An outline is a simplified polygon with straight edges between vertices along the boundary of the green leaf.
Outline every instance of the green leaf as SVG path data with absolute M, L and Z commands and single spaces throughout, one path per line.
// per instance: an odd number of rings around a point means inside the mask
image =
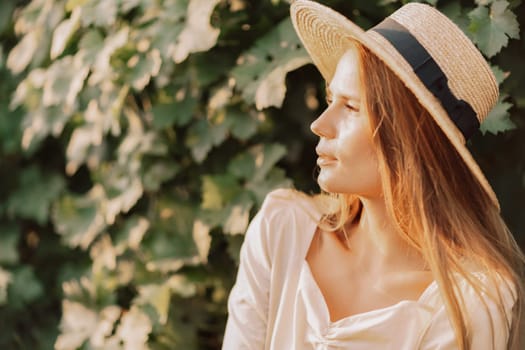
M 104 47 L 104 38 L 97 29 L 91 29 L 84 33 L 78 44 L 79 48 L 77 52 L 76 56 L 78 56 L 80 61 L 87 65 L 91 66 L 96 61 L 98 53 L 101 52 Z
M 14 111 L 10 111 L 8 105 L 0 102 L 0 153 L 3 149 L 4 154 L 17 153 L 20 151 L 20 146 L 22 135 L 22 121 L 23 115 L 22 109 L 15 109 Z
M 80 17 L 82 21 L 82 27 L 88 27 L 91 25 L 102 27 L 110 27 L 116 22 L 118 7 L 118 2 L 113 1 L 95 0 L 85 0 L 76 6 L 69 4 L 70 8 L 80 9 Z
M 481 125 L 480 129 L 483 134 L 489 132 L 496 135 L 500 132 L 511 130 L 516 128 L 516 125 L 512 121 L 509 114 L 508 110 L 512 107 L 512 104 L 503 101 L 506 97 L 501 95 L 500 99 L 494 108 L 492 109 L 487 117 Z
M 178 44 L 177 38 L 183 30 L 185 26 L 189 0 L 176 0 L 172 1 L 167 1 L 160 4 L 149 3 L 143 16 L 139 19 L 139 23 L 145 23 L 144 29 L 133 33 L 136 37 L 133 41 L 138 42 L 148 42 L 152 48 L 157 48 L 164 59 L 172 59 L 176 44 Z
M 239 192 L 240 188 L 235 178 L 227 173 L 222 175 L 207 175 L 202 177 L 202 209 L 221 209 Z
M 86 249 L 101 232 L 106 228 L 106 224 L 104 214 L 99 208 L 99 203 L 103 201 L 103 192 L 99 185 L 93 188 L 89 193 L 84 196 L 65 195 L 56 202 L 53 207 L 52 214 L 53 221 L 57 232 L 63 237 L 63 241 L 70 247 L 79 247 Z
M 112 224 L 118 214 L 128 212 L 137 202 L 143 194 L 144 188 L 137 169 L 140 165 L 138 161 L 134 160 L 127 163 L 120 163 L 114 162 L 100 168 L 96 174 L 102 187 L 104 192 L 103 209 L 106 222 Z
M 468 14 L 471 21 L 469 29 L 473 36 L 474 41 L 486 56 L 491 57 L 497 54 L 503 47 L 507 46 L 509 38 L 519 38 L 519 25 L 515 15 L 507 8 L 509 4 L 507 0 L 495 0 L 490 7 L 490 13 L 488 8 L 483 6 L 479 6 Z
M 452 2 L 443 6 L 440 10 L 460 28 L 467 36 L 471 37 L 472 33 L 469 31 L 469 27 L 470 23 L 469 18 L 465 14 L 465 10 L 460 3 L 456 2 Z
M 19 259 L 18 248 L 19 235 L 19 231 L 16 227 L 12 225 L 6 226 L 0 226 L 0 265 L 6 265 L 13 264 L 17 263 Z
M 181 201 L 175 198 L 175 195 L 160 197 L 155 208 L 155 216 L 151 221 L 152 226 L 144 240 L 143 244 L 147 266 L 152 271 L 162 271 L 164 272 L 175 271 L 187 263 L 194 263 L 200 261 L 197 248 L 193 239 L 193 226 L 197 207 L 187 201 Z
M 135 90 L 139 91 L 144 89 L 150 81 L 152 77 L 156 77 L 160 70 L 162 61 L 159 49 L 154 49 L 144 54 L 135 54 L 128 60 L 127 64 L 128 70 L 124 76 L 125 81 L 131 85 Z
M 127 249 L 135 250 L 135 251 L 139 250 L 142 241 L 144 236 L 147 232 L 150 227 L 150 222 L 146 218 L 142 217 L 132 216 L 125 221 L 123 226 L 118 232 L 116 236 L 115 243 L 115 249 L 119 255 L 123 254 Z
M 151 164 L 144 162 L 145 169 L 142 170 L 142 180 L 145 191 L 155 192 L 159 190 L 161 185 L 165 182 L 171 179 L 179 172 L 181 167 L 177 164 L 172 161 L 158 161 Z
M 491 66 L 491 69 L 495 76 L 498 85 L 501 85 L 505 79 L 509 76 L 510 73 L 508 72 L 504 72 L 500 67 L 496 66 Z
M 46 174 L 40 171 L 40 169 L 34 166 L 23 171 L 20 177 L 20 183 L 17 190 L 11 194 L 7 202 L 7 212 L 11 215 L 35 220 L 41 224 L 45 224 L 48 220 L 51 204 L 63 191 L 65 184 L 63 179 L 60 175 L 52 174 Z
M 254 194 L 257 201 L 257 205 L 260 206 L 269 192 L 277 188 L 288 188 L 292 187 L 292 181 L 286 178 L 285 172 L 281 169 L 275 168 L 269 172 L 264 180 L 255 182 L 251 182 L 247 183 L 246 188 Z
M 231 126 L 230 129 L 233 136 L 242 141 L 246 141 L 256 133 L 258 128 L 259 122 L 253 114 L 247 111 L 243 112 L 232 108 L 226 109 L 226 118 Z
M 61 105 L 62 110 L 67 114 L 71 114 L 75 107 L 77 96 L 83 87 L 86 78 L 89 72 L 89 67 L 78 60 L 71 56 L 67 56 L 59 60 L 57 60 L 47 69 L 45 81 L 43 88 L 42 105 L 46 107 Z
M 12 271 L 12 278 L 11 282 L 8 286 L 8 301 L 10 306 L 14 308 L 21 308 L 29 304 L 38 298 L 43 295 L 43 288 L 41 282 L 36 277 L 32 268 L 28 266 L 24 266 Z
M 264 144 L 254 146 L 247 151 L 238 155 L 232 160 L 228 166 L 228 171 L 239 178 L 248 180 L 254 183 L 258 182 L 265 178 L 274 165 L 286 154 L 286 148 L 279 144 Z
M 152 109 L 153 119 L 153 126 L 157 129 L 163 129 L 172 125 L 183 126 L 187 125 L 191 119 L 197 106 L 197 99 L 186 93 L 186 90 L 180 90 L 178 94 L 180 97 L 175 100 L 174 102 L 158 104 L 154 105 Z
M 239 65 L 233 69 L 231 73 L 236 82 L 237 88 L 242 91 L 243 98 L 250 103 L 254 102 L 259 110 L 270 106 L 281 107 L 286 91 L 285 78 L 287 73 L 311 62 L 309 57 L 296 35 L 289 18 L 280 22 L 277 27 L 255 42 L 254 47 L 241 55 L 238 61 Z
M 200 120 L 190 126 L 186 139 L 186 146 L 190 148 L 193 157 L 198 163 L 202 163 L 213 146 L 217 146 L 225 140 L 228 134 L 229 126 L 229 122 L 228 124 L 224 118 L 213 122 L 206 120 Z
M 11 23 L 12 19 L 12 14 L 15 8 L 15 2 L 13 1 L 4 1 L 0 3 L 0 33 L 3 33 L 7 26 Z

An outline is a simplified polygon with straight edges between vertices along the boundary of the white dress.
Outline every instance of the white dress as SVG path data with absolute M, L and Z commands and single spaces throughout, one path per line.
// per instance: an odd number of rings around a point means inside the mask
M 435 282 L 431 283 L 417 301 L 405 300 L 394 305 L 347 317 L 331 323 L 327 306 L 305 259 L 309 247 L 315 232 L 321 213 L 311 198 L 293 190 L 276 190 L 268 195 L 261 209 L 250 224 L 241 251 L 241 260 L 236 282 L 230 294 L 228 304 L 229 315 L 223 342 L 223 350 L 252 349 L 292 350 L 325 349 L 380 350 L 427 349 L 457 349 L 455 334 L 449 321 Z M 473 289 L 465 283 L 460 283 L 460 288 L 468 309 L 473 350 L 495 349 L 506 349 L 508 334 L 505 325 L 506 321 L 490 298 L 484 298 L 488 308 L 484 308 Z M 509 288 L 499 287 L 504 299 L 506 312 L 509 316 L 515 301 L 514 292 Z M 482 280 L 484 275 L 475 275 Z M 494 332 L 490 330 L 494 323 Z

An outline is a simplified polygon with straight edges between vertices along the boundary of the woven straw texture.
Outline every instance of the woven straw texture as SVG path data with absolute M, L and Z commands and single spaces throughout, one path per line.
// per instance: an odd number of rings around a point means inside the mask
M 300 38 L 316 66 L 327 81 L 331 81 L 340 57 L 352 46 L 352 41 L 359 41 L 382 60 L 404 83 L 414 94 L 422 105 L 429 111 L 497 207 L 499 203 L 492 188 L 466 146 L 464 137 L 451 120 L 442 105 L 424 85 L 414 72 L 409 64 L 387 40 L 377 32 L 370 30 L 366 32 L 342 15 L 323 5 L 307 0 L 296 0 L 291 7 L 291 19 Z M 393 13 L 390 17 L 406 28 L 430 54 L 448 78 L 448 85 L 456 98 L 464 100 L 470 104 L 476 113 L 481 124 L 498 99 L 498 85 L 490 68 L 481 54 L 459 28 L 445 16 L 431 6 L 417 3 L 409 3 Z

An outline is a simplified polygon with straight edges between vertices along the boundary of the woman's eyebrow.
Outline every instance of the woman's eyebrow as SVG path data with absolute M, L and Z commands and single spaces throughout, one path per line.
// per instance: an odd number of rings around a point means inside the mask
M 335 94 L 334 94 L 328 85 L 327 83 L 325 90 L 327 99 L 331 99 L 334 95 L 340 97 L 344 99 L 353 101 L 357 103 L 361 102 L 360 101 L 360 99 L 354 96 L 347 94 L 341 93 L 337 93 L 337 90 Z

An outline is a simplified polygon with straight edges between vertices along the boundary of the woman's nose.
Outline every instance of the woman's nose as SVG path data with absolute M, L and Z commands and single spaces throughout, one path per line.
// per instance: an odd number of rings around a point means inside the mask
M 334 138 L 336 134 L 335 131 L 336 131 L 335 127 L 333 123 L 333 118 L 331 118 L 332 111 L 329 105 L 318 118 L 311 123 L 310 128 L 312 132 L 316 135 L 320 137 L 329 138 Z

